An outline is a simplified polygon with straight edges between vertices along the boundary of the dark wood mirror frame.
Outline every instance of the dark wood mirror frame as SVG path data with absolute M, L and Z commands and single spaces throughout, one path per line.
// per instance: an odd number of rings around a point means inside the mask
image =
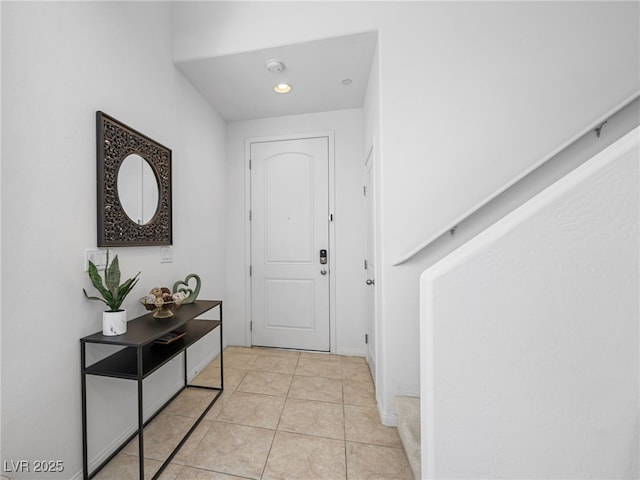
M 172 245 L 171 150 L 98 110 L 96 114 L 97 132 L 97 243 L 98 247 L 121 246 L 139 246 Z M 118 194 L 118 173 L 123 160 L 132 154 L 137 154 L 144 158 L 153 170 L 158 185 L 158 205 L 154 216 L 146 223 L 141 225 L 133 221 L 124 210 Z

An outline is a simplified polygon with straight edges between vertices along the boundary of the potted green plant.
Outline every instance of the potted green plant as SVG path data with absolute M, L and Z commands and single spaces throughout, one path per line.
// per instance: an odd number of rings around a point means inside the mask
M 107 249 L 106 258 L 106 264 L 104 272 L 104 282 L 99 273 L 98 269 L 94 263 L 89 261 L 88 273 L 93 285 L 100 294 L 102 298 L 95 296 L 89 296 L 83 287 L 83 292 L 88 299 L 101 301 L 107 305 L 110 309 L 103 312 L 103 335 L 118 335 L 126 333 L 127 319 L 126 310 L 121 309 L 122 303 L 137 283 L 140 272 L 120 285 L 121 273 L 117 254 L 109 265 L 109 252 Z

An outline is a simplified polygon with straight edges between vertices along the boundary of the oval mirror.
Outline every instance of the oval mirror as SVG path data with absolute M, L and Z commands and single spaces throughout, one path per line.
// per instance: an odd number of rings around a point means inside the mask
M 158 187 L 158 183 L 154 172 L 151 166 L 144 158 L 137 154 L 129 154 L 122 162 L 119 169 L 117 181 L 118 196 L 123 209 L 127 215 L 131 220 L 139 225 L 144 225 L 151 221 L 157 211 L 159 194 Z

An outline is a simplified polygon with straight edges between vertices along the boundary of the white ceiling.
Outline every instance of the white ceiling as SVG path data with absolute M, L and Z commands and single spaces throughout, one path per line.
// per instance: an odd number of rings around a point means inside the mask
M 218 57 L 180 62 L 176 65 L 197 89 L 202 93 L 214 109 L 227 121 L 233 121 L 354 108 L 362 107 L 377 40 L 377 32 L 365 33 Z M 271 59 L 278 59 L 286 66 L 281 73 L 272 73 L 266 69 L 265 62 Z M 294 89 L 288 94 L 276 94 L 272 89 L 277 83 L 290 83 Z M 348 87 L 340 83 L 347 78 L 353 81 Z

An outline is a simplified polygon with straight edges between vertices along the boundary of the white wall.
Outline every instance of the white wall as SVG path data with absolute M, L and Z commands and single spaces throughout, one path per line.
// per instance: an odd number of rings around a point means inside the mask
M 407 252 L 554 150 L 614 107 L 640 89 L 640 19 L 638 2 L 589 2 L 266 2 L 193 2 L 175 5 L 175 58 L 181 60 L 234 53 L 372 30 L 379 30 L 379 147 L 377 153 L 380 202 L 378 217 L 380 260 L 377 273 L 382 341 L 378 377 L 384 384 L 380 406 L 384 422 L 393 423 L 393 395 L 419 392 L 418 276 L 429 264 L 416 260 L 400 267 L 390 266 Z M 376 134 L 366 130 L 365 139 Z
M 422 274 L 421 293 L 423 478 L 637 478 L 640 474 L 640 346 L 640 316 L 638 299 L 640 192 L 639 184 L 640 131 L 639 127 Z
M 413 3 L 402 22 L 390 22 L 380 33 L 383 209 L 382 213 L 384 243 L 382 268 L 384 304 L 383 325 L 386 345 L 384 414 L 392 412 L 391 398 L 398 393 L 418 393 L 418 275 L 429 265 L 417 260 L 396 268 L 389 264 L 562 144 L 639 88 L 638 75 L 638 4 L 481 2 L 471 3 Z M 420 32 L 418 38 L 408 32 Z
M 418 2 L 404 8 L 402 20 L 385 24 L 380 43 L 383 131 L 386 156 L 392 153 L 401 166 L 388 170 L 385 179 L 390 202 L 385 202 L 389 211 L 405 211 L 406 215 L 389 216 L 385 229 L 389 239 L 389 254 L 394 257 L 405 253 L 473 205 L 505 184 L 622 101 L 640 89 L 637 73 L 640 69 L 640 3 L 597 2 L 463 2 L 440 3 Z M 421 31 L 420 38 L 412 38 L 408 31 Z M 401 83 L 404 88 L 390 88 Z M 436 204 L 440 208 L 424 208 Z
M 225 298 L 225 241 L 223 230 L 225 205 L 224 124 L 174 67 L 171 56 L 171 7 L 165 2 L 2 2 L 2 295 L 2 460 L 49 459 L 64 461 L 65 472 L 47 478 L 71 478 L 81 470 L 80 357 L 79 338 L 100 330 L 101 304 L 85 299 L 81 288 L 92 288 L 83 267 L 84 249 L 96 246 L 96 193 L 95 112 L 100 109 L 173 149 L 173 179 L 174 263 L 160 264 L 160 247 L 115 248 L 124 275 L 130 276 L 141 270 L 141 281 L 124 304 L 132 318 L 144 312 L 136 300 L 154 285 L 168 285 L 194 271 L 202 275 L 201 298 Z M 134 384 L 106 379 L 92 379 L 89 386 L 90 404 L 91 453 L 100 452 L 135 419 Z M 179 363 L 173 363 L 144 382 L 157 395 L 166 395 L 179 379 Z M 102 405 L 112 413 L 99 412 Z
M 2 322 L 1 307 L 0 310 L 0 426 L 2 423 L 2 411 L 3 413 L 2 404 L 2 370 L 1 366 L 2 352 Z M 2 167 L 1 169 L 2 161 L 2 116 L 0 113 L 0 185 L 2 185 Z M 0 254 L 0 305 L 3 300 L 2 295 L 2 282 L 1 267 L 2 257 Z M 2 223 L 0 220 L 0 253 L 2 250 Z M 2 86 L 2 62 L 0 62 L 0 91 Z M 2 435 L 0 432 L 0 457 L 2 457 Z M 2 210 L 2 196 L 0 191 L 0 213 Z M 2 25 L 2 9 L 0 6 L 0 25 Z M 0 32 L 0 53 L 2 50 L 2 36 Z M 0 112 L 2 112 L 2 95 L 0 95 Z
M 377 45 L 374 54 L 363 105 L 365 138 L 364 147 L 373 164 L 374 186 L 374 197 L 372 201 L 374 238 L 372 242 L 375 280 L 374 285 L 367 288 L 374 288 L 373 319 L 366 318 L 367 330 L 373 330 L 368 337 L 374 341 L 368 346 L 369 354 L 367 360 L 369 364 L 374 381 L 377 402 L 382 402 L 384 398 L 385 386 L 382 367 L 377 369 L 377 365 L 384 365 L 385 352 L 383 348 L 385 342 L 382 331 L 383 322 L 382 317 L 383 307 L 382 303 L 383 297 L 380 293 L 384 285 L 384 280 L 381 275 L 377 274 L 376 266 L 381 264 L 383 246 L 381 233 L 381 229 L 377 227 L 381 219 L 380 215 L 382 200 L 382 192 L 375 192 L 381 185 L 381 169 L 378 157 L 381 156 L 380 127 L 380 96 L 379 73 L 380 65 Z M 379 410 L 383 410 L 380 403 Z
M 375 3 L 365 2 L 343 2 L 339 5 L 333 5 L 329 2 L 315 1 L 306 2 L 250 1 L 246 2 L 217 1 L 213 2 L 195 2 L 175 3 L 174 8 L 174 57 L 176 61 L 182 61 L 219 56 L 323 39 L 376 30 L 379 25 L 380 10 Z
M 336 286 L 336 296 L 332 299 L 335 315 L 335 353 L 351 355 L 364 355 L 365 320 L 364 315 L 364 218 L 362 188 L 364 172 L 363 125 L 362 109 L 348 110 L 229 123 L 227 137 L 228 158 L 227 171 L 227 198 L 228 208 L 227 227 L 228 245 L 227 268 L 227 283 L 228 291 L 225 313 L 225 336 L 230 345 L 251 345 L 248 331 L 249 309 L 247 303 L 249 297 L 247 252 L 248 238 L 248 223 L 247 184 L 248 166 L 246 161 L 245 140 L 250 139 L 314 133 L 333 132 L 335 165 L 335 206 L 333 227 L 335 234 L 335 268 L 332 272 L 332 280 Z

